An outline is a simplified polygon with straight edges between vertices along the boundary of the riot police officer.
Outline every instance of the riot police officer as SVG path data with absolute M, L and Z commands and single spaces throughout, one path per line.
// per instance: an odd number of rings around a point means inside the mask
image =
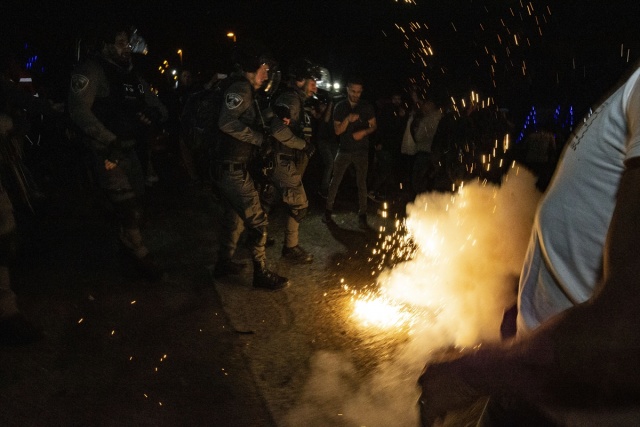
M 299 224 L 306 215 L 308 208 L 308 201 L 302 181 L 305 165 L 316 150 L 310 139 L 310 135 L 304 131 L 311 127 L 310 118 L 305 109 L 305 101 L 317 92 L 316 80 L 321 77 L 319 68 L 307 59 L 294 60 L 289 69 L 289 80 L 287 88 L 277 97 L 273 107 L 274 116 L 271 122 L 271 132 L 276 141 L 274 149 L 275 155 L 275 165 L 272 177 L 273 182 L 280 191 L 282 199 L 288 208 L 288 212 L 282 256 L 286 259 L 300 263 L 309 263 L 313 262 L 313 256 L 299 245 Z
M 150 258 L 149 251 L 143 242 L 140 226 L 142 215 L 141 198 L 144 192 L 144 179 L 143 170 L 136 153 L 136 146 L 148 135 L 149 127 L 167 119 L 167 111 L 146 83 L 134 70 L 132 62 L 132 42 L 139 49 L 146 49 L 146 46 L 130 27 L 117 23 L 108 23 L 98 34 L 97 51 L 76 67 L 72 74 L 68 102 L 71 119 L 84 134 L 84 140 L 91 150 L 94 173 L 100 187 L 105 190 L 120 223 L 119 240 L 124 250 L 141 274 L 152 280 L 157 280 L 161 275 L 160 271 Z
M 271 290 L 278 290 L 288 286 L 288 280 L 269 270 L 266 264 L 267 216 L 261 206 L 259 195 L 248 165 L 251 159 L 266 139 L 264 132 L 266 127 L 256 97 L 257 92 L 268 79 L 271 61 L 260 44 L 253 42 L 247 42 L 237 46 L 234 52 L 234 61 L 238 69 L 236 75 L 229 77 L 228 86 L 224 92 L 218 124 L 220 130 L 216 144 L 214 164 L 212 168 L 215 182 L 225 211 L 222 221 L 222 232 L 217 262 L 214 271 L 216 278 L 239 273 L 245 268 L 243 264 L 232 260 L 242 231 L 246 227 L 253 260 L 253 287 Z
M 26 111 L 57 119 L 61 116 L 48 101 L 25 92 L 14 83 L 0 74 L 0 259 L 0 346 L 28 344 L 43 337 L 41 330 L 33 325 L 20 311 L 17 302 L 17 297 L 11 286 L 11 266 L 17 254 L 18 238 L 17 223 L 14 213 L 14 209 L 10 194 L 11 181 L 20 183 L 18 186 L 20 195 L 12 192 L 11 196 L 18 197 L 28 204 L 28 192 L 24 191 L 27 187 L 22 180 L 24 175 L 11 173 L 21 171 L 20 158 L 17 154 L 20 150 L 21 140 L 25 135 L 14 125 L 13 119 L 9 113 L 13 110 Z M 3 182 L 4 178 L 9 178 L 9 183 Z
M 5 170 L 0 175 L 0 346 L 7 345 L 27 344 L 40 338 L 42 333 L 19 311 L 16 295 L 11 287 L 11 274 L 10 267 L 16 255 L 17 241 L 17 226 L 8 189 L 3 184 L 2 180 Z M 0 153 L 0 168 L 9 170 L 8 165 L 12 160 L 5 147 L 15 144 L 13 132 L 13 119 L 0 110 L 0 143 L 4 146 Z M 4 98 L 2 77 L 0 77 L 0 101 Z

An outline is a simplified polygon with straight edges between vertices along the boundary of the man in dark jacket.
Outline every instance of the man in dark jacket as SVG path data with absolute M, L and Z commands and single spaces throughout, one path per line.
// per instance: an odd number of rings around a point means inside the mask
M 167 111 L 146 83 L 134 70 L 132 62 L 132 32 L 129 27 L 121 25 L 109 25 L 98 37 L 98 52 L 82 63 L 73 71 L 68 99 L 68 105 L 71 119 L 84 134 L 84 140 L 91 150 L 94 173 L 99 185 L 106 193 L 113 206 L 120 223 L 119 238 L 125 252 L 144 276 L 155 281 L 162 275 L 150 258 L 149 251 L 143 242 L 140 226 L 142 215 L 140 199 L 144 192 L 144 175 L 135 148 L 146 137 L 150 127 L 166 119 Z

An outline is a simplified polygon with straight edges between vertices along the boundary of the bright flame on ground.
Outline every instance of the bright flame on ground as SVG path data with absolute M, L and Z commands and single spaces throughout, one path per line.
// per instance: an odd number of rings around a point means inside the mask
M 414 322 L 414 314 L 410 312 L 408 308 L 397 304 L 387 298 L 370 295 L 364 295 L 360 298 L 355 300 L 353 314 L 364 326 L 373 326 L 384 329 L 396 329 L 408 327 Z
M 527 245 L 534 211 L 539 195 L 535 189 L 535 177 L 514 167 L 499 187 L 478 181 L 468 184 L 453 194 L 439 193 L 423 193 L 407 206 L 407 219 L 395 233 L 385 238 L 372 253 L 380 259 L 376 287 L 353 294 L 353 318 L 364 327 L 374 326 L 386 330 L 409 330 L 413 334 L 424 326 L 458 346 L 473 345 L 480 341 L 497 339 L 502 312 L 515 302 L 515 286 Z

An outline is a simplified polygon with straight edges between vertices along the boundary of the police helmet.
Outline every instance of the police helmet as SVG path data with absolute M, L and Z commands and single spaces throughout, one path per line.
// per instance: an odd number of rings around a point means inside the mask
M 248 40 L 235 45 L 232 55 L 232 61 L 242 72 L 255 72 L 264 64 L 268 64 L 270 68 L 275 67 L 276 63 L 274 59 L 271 56 L 266 47 L 259 42 Z
M 100 50 L 104 45 L 113 44 L 115 39 L 118 34 L 123 32 L 127 34 L 127 38 L 131 36 L 133 27 L 128 19 L 120 19 L 117 17 L 109 17 L 97 24 L 89 30 L 89 35 L 94 38 L 97 43 L 97 46 Z
M 299 81 L 306 79 L 311 79 L 318 80 L 322 78 L 321 67 L 313 63 L 309 60 L 305 58 L 301 58 L 295 60 L 290 64 L 288 72 L 289 77 L 293 80 Z
M 117 35 L 121 33 L 125 33 L 129 39 L 129 43 L 132 53 L 148 54 L 148 46 L 145 39 L 141 36 L 137 27 L 133 25 L 124 16 L 121 20 L 111 16 L 98 24 L 87 30 L 85 35 L 76 39 L 76 48 L 78 57 L 85 54 L 98 53 L 107 45 L 113 44 Z

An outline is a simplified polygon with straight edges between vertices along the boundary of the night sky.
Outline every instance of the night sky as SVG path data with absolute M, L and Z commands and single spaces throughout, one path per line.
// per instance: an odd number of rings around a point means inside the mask
M 321 0 L 254 0 L 198 1 L 192 0 L 86 1 L 70 0 L 66 2 L 8 0 L 0 5 L 4 46 L 23 46 L 24 41 L 30 43 L 30 53 L 36 52 L 50 74 L 64 74 L 72 62 L 74 40 L 106 16 L 124 16 L 137 25 L 149 44 L 150 54 L 139 62 L 150 72 L 166 59 L 175 67 L 181 65 L 176 50 L 182 48 L 184 65 L 196 70 L 229 71 L 228 57 L 232 43 L 225 34 L 233 30 L 239 39 L 258 39 L 268 46 L 285 69 L 289 59 L 304 55 L 326 67 L 338 78 L 353 73 L 364 76 L 368 96 L 373 99 L 397 89 L 406 89 L 412 82 L 437 88 L 450 96 L 463 97 L 472 90 L 514 109 L 534 103 L 573 103 L 580 109 L 594 102 L 620 75 L 629 63 L 640 57 L 640 2 L 589 0 L 538 1 L 482 0 L 415 0 L 416 4 L 390 0 Z M 425 48 L 431 48 L 433 54 L 425 54 Z

